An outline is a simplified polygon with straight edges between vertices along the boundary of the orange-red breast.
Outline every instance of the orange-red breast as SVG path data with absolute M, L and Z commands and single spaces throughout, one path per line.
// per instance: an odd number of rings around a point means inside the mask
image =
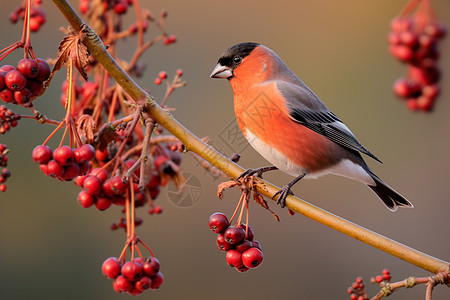
M 372 189 L 390 210 L 395 211 L 398 206 L 414 207 L 408 200 L 391 188 L 372 172 L 362 158 L 360 152 L 378 161 L 375 156 L 359 143 L 353 134 L 341 120 L 327 108 L 323 102 L 289 69 L 275 52 L 258 43 L 247 42 L 232 46 L 223 53 L 211 74 L 212 78 L 228 78 L 233 90 L 235 115 L 239 126 L 251 146 L 277 168 L 297 178 L 280 190 L 278 201 L 282 206 L 293 185 L 302 178 L 314 178 L 327 174 L 340 175 L 364 183 Z M 274 168 L 251 170 L 244 174 L 252 174 Z

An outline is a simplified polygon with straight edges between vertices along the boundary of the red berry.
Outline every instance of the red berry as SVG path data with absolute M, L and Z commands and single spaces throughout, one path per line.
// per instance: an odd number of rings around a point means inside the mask
M 407 101 L 407 105 L 408 109 L 412 110 L 413 111 L 419 110 L 418 109 L 418 107 L 417 102 L 415 98 L 411 98 L 413 99 L 408 99 Z
M 39 31 L 41 25 L 39 19 L 32 17 L 31 17 L 29 21 L 29 27 L 30 31 L 35 32 Z
M 217 212 L 219 213 L 217 213 L 212 214 L 209 218 L 209 227 L 213 232 L 218 233 L 223 233 L 229 226 L 230 225 L 228 220 L 225 214 Z
M 156 85 L 160 85 L 162 82 L 163 81 L 159 78 L 156 78 L 154 82 L 155 82 Z
M 49 78 L 51 72 L 49 64 L 44 60 L 39 58 L 38 58 L 38 63 L 39 67 L 38 72 L 36 78 L 36 80 L 43 82 Z
M 127 11 L 127 3 L 123 1 L 120 1 L 116 3 L 113 8 L 115 13 L 118 14 L 125 14 Z
M 95 202 L 95 206 L 98 210 L 103 211 L 109 208 L 112 204 L 111 200 L 108 198 L 102 197 L 98 197 Z
M 160 79 L 166 79 L 167 77 L 167 72 L 165 71 L 160 71 L 158 76 L 159 76 Z
M 155 257 L 149 257 L 142 263 L 142 267 L 145 275 L 152 277 L 159 272 L 160 268 L 160 264 L 158 259 Z
M 257 241 L 252 241 L 252 247 L 256 248 L 260 250 L 261 250 L 261 246 L 259 242 Z
M 121 265 L 118 260 L 117 257 L 110 257 L 104 261 L 102 265 L 102 271 L 105 276 L 111 279 L 115 279 L 116 278 L 120 275 L 121 271 Z
M 103 193 L 108 197 L 114 197 L 116 195 L 112 189 L 111 184 L 111 180 L 107 179 L 103 184 Z
M 75 162 L 78 164 L 91 161 L 94 158 L 95 154 L 95 150 L 93 146 L 89 144 L 83 144 L 81 147 L 74 150 Z
M 13 66 L 11 65 L 4 65 L 0 67 L 0 72 L 2 72 L 6 74 L 7 73 L 12 70 L 13 70 L 17 69 Z
M 4 88 L 0 93 L 0 99 L 7 103 L 11 103 L 14 102 L 14 92 L 8 88 Z
M 446 28 L 442 25 L 438 23 L 430 23 L 424 28 L 424 32 L 428 35 L 434 38 L 438 38 L 437 39 L 444 37 L 446 34 Z
M 245 232 L 242 228 L 238 227 L 230 226 L 225 230 L 224 235 L 224 237 L 227 242 L 233 245 L 241 243 L 244 240 L 245 236 Z
M 2 72 L 0 72 L 0 90 L 2 90 L 5 86 L 5 84 L 4 80 L 6 73 Z
M 163 210 L 163 209 L 160 205 L 156 205 L 158 206 L 155 206 L 154 211 L 154 213 L 159 214 L 161 214 Z
M 388 35 L 388 42 L 392 45 L 396 45 L 400 44 L 400 34 L 396 32 L 390 32 Z
M 398 45 L 394 46 L 391 46 L 390 49 L 391 54 L 399 59 L 403 61 L 411 61 L 414 56 L 414 54 L 411 48 L 408 47 L 403 45 Z
M 403 44 L 411 48 L 415 47 L 416 46 L 418 42 L 418 38 L 416 34 L 410 31 L 405 31 L 401 33 L 400 33 L 399 37 L 402 44 Z
M 233 245 L 229 244 L 225 239 L 223 234 L 219 234 L 217 237 L 216 241 L 217 247 L 220 249 L 218 250 L 226 251 L 230 250 L 234 248 Z
M 124 183 L 121 177 L 122 176 L 116 176 L 111 179 L 111 188 L 114 193 L 118 195 L 125 193 L 129 185 L 127 184 L 129 183 Z
M 237 245 L 236 246 L 236 250 L 242 253 L 251 248 L 252 248 L 252 242 L 248 240 L 244 240 L 241 244 Z
M 100 194 L 100 193 L 102 190 L 102 184 L 100 180 L 97 176 L 87 176 L 89 177 L 85 178 L 83 185 L 84 190 L 89 194 L 93 196 Z
M 151 288 L 153 290 L 157 289 L 162 286 L 162 285 L 164 281 L 164 275 L 160 272 L 159 272 L 152 277 L 150 278 L 152 279 Z
M 115 284 L 118 289 L 122 292 L 128 292 L 133 288 L 133 284 L 126 278 L 122 275 L 119 275 L 115 280 L 114 284 Z
M 434 100 L 439 94 L 440 93 L 440 89 L 438 85 L 427 85 L 423 87 L 422 91 L 422 95 Z
M 226 254 L 226 261 L 228 265 L 232 267 L 239 268 L 242 266 L 243 266 L 242 257 L 242 253 L 236 250 L 228 250 Z
M 5 192 L 7 188 L 5 184 L 0 184 L 0 191 Z
M 377 275 L 379 276 L 376 276 L 375 280 L 377 283 L 381 283 L 383 281 L 383 277 L 381 275 Z
M 393 31 L 397 31 L 397 32 L 409 30 L 412 28 L 413 24 L 413 23 L 412 19 L 403 17 L 399 17 L 394 19 L 391 21 L 391 28 Z
M 59 163 L 52 159 L 47 164 L 47 172 L 48 176 L 55 178 L 61 178 L 64 173 L 64 167 L 59 164 Z
M 46 176 L 50 176 L 50 174 L 48 172 L 48 165 L 46 164 L 40 164 L 39 166 L 41 170 Z
M 148 277 L 147 276 L 143 276 L 142 278 L 138 280 L 135 284 L 135 288 L 139 291 L 142 292 L 150 288 L 152 284 L 152 280 Z
M 79 168 L 78 164 L 74 163 L 69 164 L 71 165 L 65 167 L 65 169 L 64 173 L 62 177 L 65 181 L 69 181 L 74 179 L 74 178 L 78 176 L 80 168 Z
M 28 103 L 32 95 L 30 91 L 26 88 L 24 88 L 22 89 L 14 92 L 14 100 L 20 104 L 24 104 Z
M 96 168 L 92 170 L 90 174 L 95 176 L 100 179 L 100 180 L 102 183 L 106 181 L 108 177 L 108 175 L 107 171 L 101 168 Z
M 79 6 L 79 10 L 84 14 L 86 14 L 89 8 L 89 1 L 80 1 Z
M 63 166 L 67 166 L 71 164 L 74 160 L 74 155 L 73 151 L 70 147 L 66 146 L 62 146 L 54 150 L 53 154 L 54 160 L 58 162 L 59 164 Z
M 43 91 L 44 87 L 43 83 L 34 79 L 28 79 L 25 88 L 27 88 L 31 93 L 31 97 L 35 97 L 37 96 Z
M 143 273 L 143 270 L 141 265 L 135 262 L 131 261 L 127 262 L 122 266 L 121 271 L 122 275 L 130 281 L 134 281 L 138 280 L 142 277 Z
M 246 251 L 242 253 L 242 261 L 244 265 L 245 266 L 249 268 L 254 268 L 258 267 L 262 262 L 263 260 L 263 255 L 262 251 L 256 248 L 251 248 Z
M 27 58 L 20 60 L 17 65 L 17 70 L 22 73 L 25 77 L 30 78 L 34 78 L 38 75 L 39 65 L 37 61 L 33 59 Z
M 389 273 L 385 273 L 387 274 L 383 274 L 383 279 L 387 281 L 390 281 L 391 277 Z
M 183 70 L 182 69 L 178 69 L 176 72 L 176 73 L 180 78 L 183 74 Z
M 39 145 L 34 148 L 32 154 L 33 161 L 39 164 L 44 164 L 48 163 L 53 156 L 53 153 L 49 146 L 43 145 Z
M 174 43 L 178 40 L 177 39 L 175 35 L 170 35 L 168 38 L 168 42 L 170 43 Z
M 87 174 L 90 170 L 91 165 L 89 164 L 91 163 L 85 162 L 80 164 L 79 165 L 79 174 L 77 175 L 82 176 L 83 176 Z
M 236 268 L 237 271 L 243 273 L 241 272 L 246 272 L 250 269 L 248 268 L 243 265 L 244 266 L 242 266 L 238 268 Z
M 10 22 L 14 24 L 17 22 L 19 17 L 17 13 L 16 12 L 12 12 L 10 15 Z
M 26 86 L 27 81 L 24 75 L 20 72 L 16 70 L 10 70 L 5 76 L 5 83 L 8 88 L 13 91 L 17 91 L 22 89 Z
M 86 191 L 82 190 L 83 191 L 80 191 L 78 195 L 77 200 L 80 206 L 84 207 L 82 208 L 87 208 L 91 207 L 94 203 L 95 201 L 93 196 L 89 195 Z
M 426 49 L 429 49 L 435 46 L 435 40 L 434 38 L 429 36 L 430 35 L 423 34 L 419 36 L 419 42 L 420 46 Z

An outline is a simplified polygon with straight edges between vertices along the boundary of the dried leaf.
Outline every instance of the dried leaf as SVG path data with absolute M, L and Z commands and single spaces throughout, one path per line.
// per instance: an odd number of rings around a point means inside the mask
M 96 126 L 94 119 L 89 115 L 83 115 L 78 119 L 77 124 L 77 131 L 80 136 L 85 143 L 87 143 L 92 144 L 94 140 L 94 133 Z
M 56 72 L 61 69 L 63 65 L 67 63 L 67 61 L 71 60 L 83 78 L 87 81 L 87 74 L 85 68 L 88 63 L 89 57 L 89 52 L 86 47 L 82 42 L 83 35 L 82 31 L 77 33 L 73 32 L 73 30 L 69 28 L 69 32 L 67 36 L 63 38 L 59 46 L 58 51 L 58 57 L 54 67 L 52 71 L 52 74 Z
M 259 204 L 263 207 L 270 211 L 274 217 L 278 222 L 280 221 L 279 217 L 270 209 L 268 205 L 266 200 L 264 200 L 263 196 L 255 192 L 253 192 L 253 199 Z
M 219 199 L 223 199 L 223 193 L 225 189 L 231 188 L 235 186 L 240 184 L 239 182 L 232 180 L 234 181 L 229 181 L 221 183 L 218 186 L 218 190 L 217 195 Z
M 104 151 L 107 147 L 110 142 L 116 139 L 116 132 L 115 128 L 112 124 L 108 124 L 108 125 L 103 127 L 96 133 L 94 142 L 100 151 Z

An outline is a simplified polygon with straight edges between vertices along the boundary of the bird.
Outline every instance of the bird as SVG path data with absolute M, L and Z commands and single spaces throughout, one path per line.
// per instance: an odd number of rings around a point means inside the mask
M 355 136 L 345 124 L 334 114 L 329 109 L 309 87 L 292 72 L 276 53 L 264 45 L 253 42 L 243 42 L 230 47 L 221 55 L 210 76 L 212 78 L 227 79 L 232 87 L 234 98 L 234 110 L 238 125 L 249 144 L 273 166 L 256 169 L 249 169 L 237 178 L 256 174 L 261 177 L 264 172 L 278 169 L 296 178 L 272 196 L 283 208 L 293 185 L 303 178 L 316 178 L 328 174 L 339 175 L 365 184 L 379 197 L 389 210 L 396 211 L 398 207 L 413 207 L 412 203 L 389 186 L 372 171 L 363 159 L 363 154 L 381 163 L 378 158 L 358 142 Z

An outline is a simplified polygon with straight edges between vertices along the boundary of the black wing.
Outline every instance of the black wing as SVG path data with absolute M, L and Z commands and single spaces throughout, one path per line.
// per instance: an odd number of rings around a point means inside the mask
M 291 118 L 296 122 L 324 136 L 330 140 L 342 146 L 362 153 L 367 155 L 381 163 L 379 159 L 363 146 L 359 143 L 353 134 L 339 118 L 330 111 L 321 101 L 301 80 L 300 84 L 296 84 L 288 82 L 278 82 L 277 86 L 283 95 L 287 100 L 287 106 L 289 110 Z

